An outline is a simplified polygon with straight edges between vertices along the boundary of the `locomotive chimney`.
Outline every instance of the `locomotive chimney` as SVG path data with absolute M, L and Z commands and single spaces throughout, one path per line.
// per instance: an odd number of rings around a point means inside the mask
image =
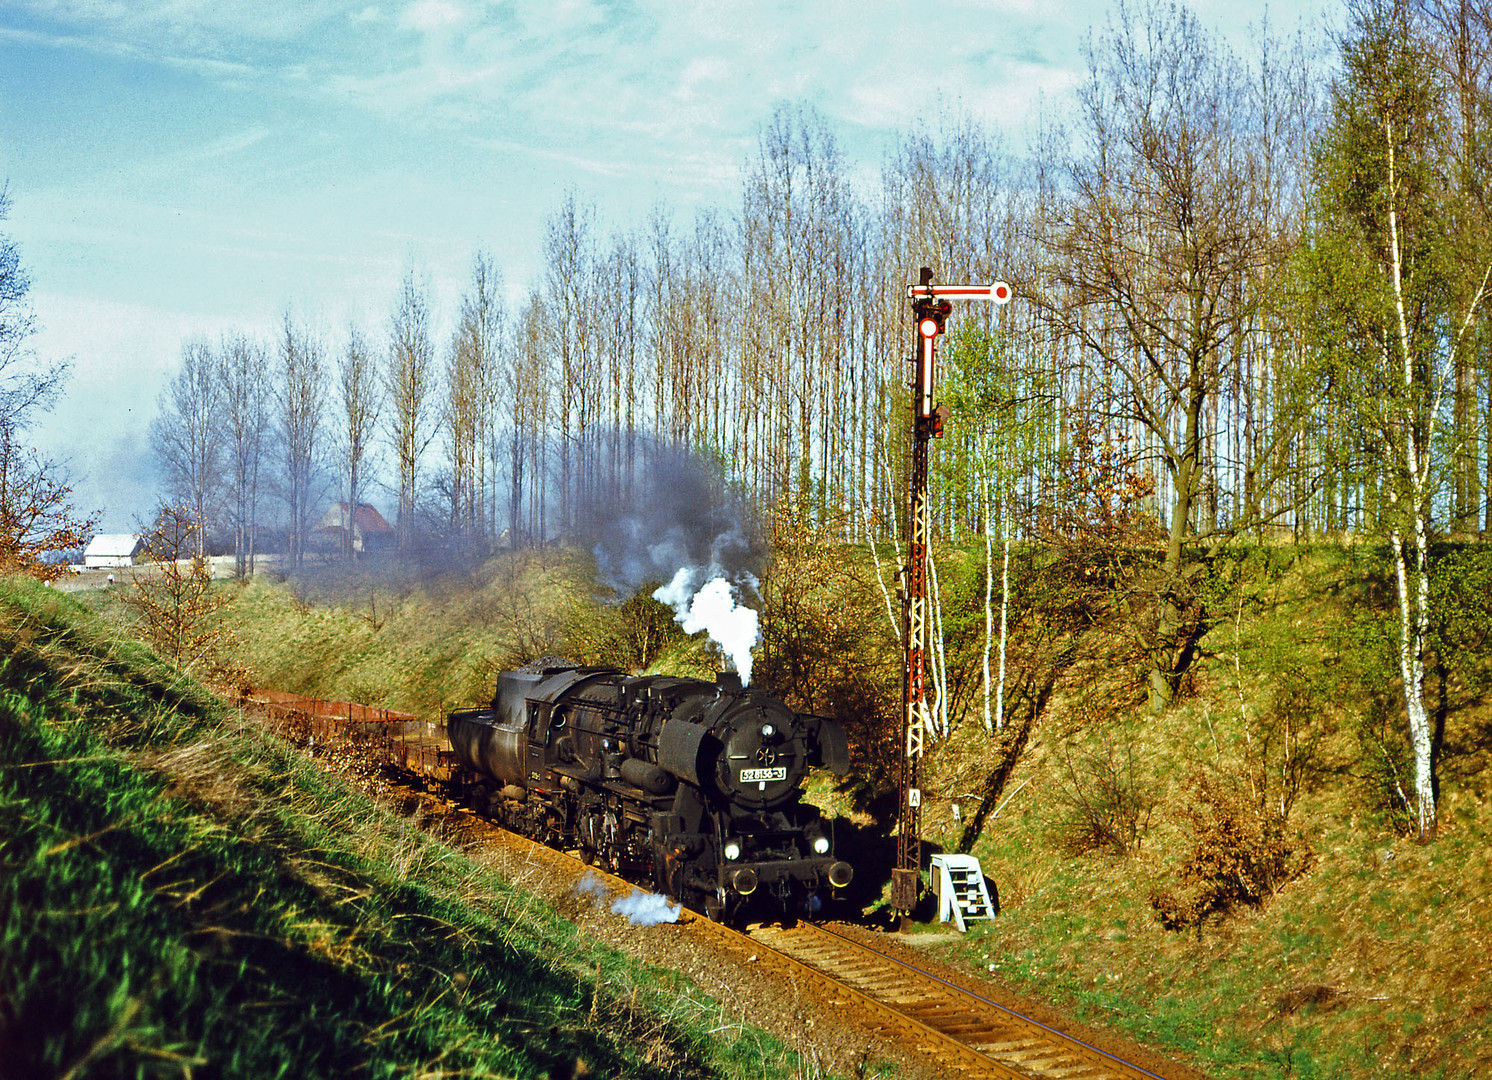
M 719 671 L 715 682 L 720 689 L 726 691 L 741 691 L 742 683 L 739 673 L 734 671 Z

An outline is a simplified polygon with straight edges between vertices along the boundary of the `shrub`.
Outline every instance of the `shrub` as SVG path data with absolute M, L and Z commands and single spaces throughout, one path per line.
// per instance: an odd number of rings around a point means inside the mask
M 1105 849 L 1122 856 L 1138 852 L 1156 803 L 1148 784 L 1137 773 L 1132 739 L 1126 737 L 1121 746 L 1109 731 L 1104 732 L 1097 750 L 1075 753 L 1066 745 L 1059 750 L 1062 768 L 1054 801 L 1058 809 L 1050 832 L 1059 851 L 1075 856 Z
M 1308 868 L 1313 858 L 1303 838 L 1287 827 L 1286 819 L 1250 796 L 1243 784 L 1198 772 L 1185 785 L 1193 798 L 1176 813 L 1191 834 L 1192 850 L 1176 871 L 1174 888 L 1151 891 L 1150 902 L 1167 929 L 1179 929 L 1199 924 L 1211 915 L 1222 915 L 1239 905 L 1259 907 L 1282 886 Z

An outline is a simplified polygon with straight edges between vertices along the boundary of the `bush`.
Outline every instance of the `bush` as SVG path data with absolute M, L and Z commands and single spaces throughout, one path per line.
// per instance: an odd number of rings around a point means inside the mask
M 587 664 L 614 666 L 628 671 L 641 672 L 653 665 L 663 653 L 684 643 L 686 638 L 672 610 L 651 595 L 662 582 L 649 582 L 620 603 L 599 604 L 588 598 L 576 600 L 566 614 L 564 629 L 564 651 Z
M 1132 740 L 1127 738 L 1118 746 L 1110 732 L 1104 731 L 1100 746 L 1094 751 L 1075 753 L 1065 745 L 1060 750 L 1062 770 L 1054 800 L 1058 809 L 1050 831 L 1057 848 L 1066 854 L 1076 856 L 1104 849 L 1120 855 L 1134 854 L 1139 850 L 1156 802 L 1146 782 L 1137 775 Z
M 1239 905 L 1260 907 L 1283 885 L 1306 870 L 1313 858 L 1303 838 L 1287 827 L 1286 819 L 1246 794 L 1244 785 L 1198 773 L 1186 785 L 1194 799 L 1176 813 L 1192 835 L 1192 851 L 1177 870 L 1175 888 L 1152 891 L 1149 901 L 1168 930 L 1201 924 L 1209 915 L 1222 915 Z

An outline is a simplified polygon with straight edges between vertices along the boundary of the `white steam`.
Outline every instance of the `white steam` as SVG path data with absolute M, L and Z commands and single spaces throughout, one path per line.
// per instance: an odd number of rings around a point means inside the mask
M 634 889 L 630 894 L 616 899 L 611 906 L 611 912 L 626 916 L 633 926 L 649 926 L 667 922 L 677 922 L 681 911 L 681 905 L 670 905 L 666 897 L 659 894 L 649 893 Z
M 609 907 L 613 913 L 623 915 L 635 926 L 647 926 L 677 922 L 682 909 L 682 905 L 669 903 L 666 897 L 634 888 L 629 894 L 616 898 Z M 609 891 L 606 883 L 592 873 L 588 872 L 574 888 L 577 895 L 590 898 L 598 907 L 604 905 Z
M 603 903 L 607 890 L 606 883 L 594 874 L 588 871 L 575 886 L 575 892 L 578 896 L 589 897 L 597 904 Z
M 704 630 L 739 674 L 743 686 L 750 683 L 752 665 L 751 650 L 759 640 L 758 611 L 738 604 L 732 584 L 718 571 L 696 590 L 693 584 L 701 574 L 696 568 L 684 567 L 678 570 L 671 581 L 653 592 L 654 598 L 673 607 L 676 619 L 688 635 Z M 755 580 L 746 575 L 754 588 Z

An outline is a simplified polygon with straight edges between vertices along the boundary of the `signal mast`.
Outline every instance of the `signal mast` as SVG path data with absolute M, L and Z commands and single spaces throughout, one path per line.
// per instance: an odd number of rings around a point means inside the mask
M 923 753 L 928 714 L 925 688 L 927 635 L 927 567 L 929 532 L 928 475 L 929 440 L 942 437 L 948 407 L 933 404 L 935 341 L 944 331 L 953 300 L 987 300 L 1003 306 L 1013 295 L 1009 284 L 998 281 L 988 285 L 933 285 L 931 268 L 922 267 L 919 284 L 907 286 L 914 317 L 915 343 L 912 386 L 912 459 L 910 468 L 908 513 L 909 561 L 904 574 L 904 634 L 903 755 L 900 768 L 897 858 L 891 881 L 893 906 L 902 912 L 904 928 L 918 900 L 921 854 L 919 765 Z

